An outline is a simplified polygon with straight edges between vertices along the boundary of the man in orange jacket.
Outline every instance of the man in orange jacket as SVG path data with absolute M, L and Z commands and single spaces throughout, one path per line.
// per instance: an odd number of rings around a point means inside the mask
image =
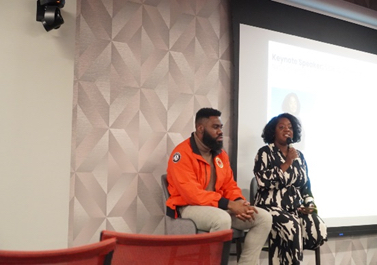
M 246 236 L 242 253 L 238 264 L 245 264 L 252 265 L 257 264 L 261 250 L 271 229 L 272 216 L 263 209 L 252 206 L 244 197 L 234 178 L 227 153 L 222 149 L 223 139 L 221 112 L 211 108 L 202 108 L 197 112 L 195 120 L 195 130 L 189 138 L 178 145 L 173 151 L 169 159 L 167 173 L 168 188 L 171 195 L 167 201 L 167 215 L 175 218 L 179 217 L 193 219 L 198 229 L 211 232 L 234 228 L 242 230 L 250 229 Z

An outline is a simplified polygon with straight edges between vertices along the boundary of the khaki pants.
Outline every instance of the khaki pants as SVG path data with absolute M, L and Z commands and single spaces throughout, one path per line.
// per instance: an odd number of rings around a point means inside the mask
M 208 206 L 186 206 L 180 208 L 180 213 L 182 218 L 188 218 L 193 220 L 199 230 L 209 231 L 211 232 L 234 228 L 241 230 L 249 230 L 245 238 L 244 244 L 241 256 L 238 264 L 256 265 L 258 262 L 261 250 L 266 241 L 271 230 L 272 218 L 270 214 L 264 209 L 256 207 L 258 214 L 254 214 L 255 220 L 247 221 L 244 222 L 228 212 L 219 208 Z

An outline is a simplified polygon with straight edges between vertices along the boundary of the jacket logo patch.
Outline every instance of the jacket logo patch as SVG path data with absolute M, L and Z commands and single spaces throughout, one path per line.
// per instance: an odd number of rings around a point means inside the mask
M 219 168 L 223 168 L 223 164 L 222 160 L 218 157 L 217 158 L 216 156 L 215 161 Z
M 176 163 L 180 160 L 181 156 L 182 155 L 178 152 L 177 152 L 173 155 L 172 160 L 175 164 Z

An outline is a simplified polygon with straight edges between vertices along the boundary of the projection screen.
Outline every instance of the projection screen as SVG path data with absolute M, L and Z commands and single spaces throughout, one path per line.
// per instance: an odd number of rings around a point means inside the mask
M 273 117 L 284 112 L 292 113 L 301 120 L 303 128 L 302 140 L 294 146 L 303 152 L 307 161 L 314 196 L 320 215 L 329 227 L 330 235 L 335 236 L 376 232 L 377 216 L 374 195 L 377 180 L 377 171 L 373 169 L 376 158 L 377 143 L 372 136 L 376 130 L 377 94 L 377 54 L 365 48 L 354 45 L 349 45 L 354 37 L 360 37 L 360 30 L 357 36 L 353 35 L 353 29 L 362 29 L 373 33 L 369 38 L 377 36 L 376 31 L 320 15 L 275 3 L 257 5 L 259 1 L 253 1 L 254 14 L 261 7 L 266 17 L 280 9 L 286 16 L 277 19 L 276 25 L 258 18 L 260 14 L 255 14 L 255 21 L 246 19 L 242 22 L 242 14 L 238 13 L 240 19 L 235 19 L 235 33 L 236 81 L 238 95 L 236 104 L 238 112 L 237 134 L 237 174 L 240 185 L 246 187 L 253 176 L 252 170 L 256 153 L 264 144 L 261 137 L 263 126 Z M 306 29 L 305 35 L 295 30 L 293 17 L 307 16 L 308 20 L 300 21 L 301 30 Z M 316 24 L 331 23 L 322 33 L 320 27 L 312 27 Z M 243 12 L 247 7 L 234 7 L 235 12 Z M 318 40 L 315 35 L 321 35 L 322 39 Z M 331 33 L 331 26 L 336 32 Z M 327 40 L 326 33 L 331 36 Z M 316 32 L 311 35 L 310 31 Z M 362 40 L 368 42 L 367 38 Z

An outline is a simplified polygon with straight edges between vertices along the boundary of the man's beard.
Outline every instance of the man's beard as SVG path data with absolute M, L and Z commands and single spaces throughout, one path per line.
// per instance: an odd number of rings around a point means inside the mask
M 212 150 L 217 151 L 222 149 L 223 145 L 223 141 L 219 141 L 215 138 L 211 137 L 209 133 L 205 130 L 204 129 L 203 138 L 202 140 L 205 145 Z

